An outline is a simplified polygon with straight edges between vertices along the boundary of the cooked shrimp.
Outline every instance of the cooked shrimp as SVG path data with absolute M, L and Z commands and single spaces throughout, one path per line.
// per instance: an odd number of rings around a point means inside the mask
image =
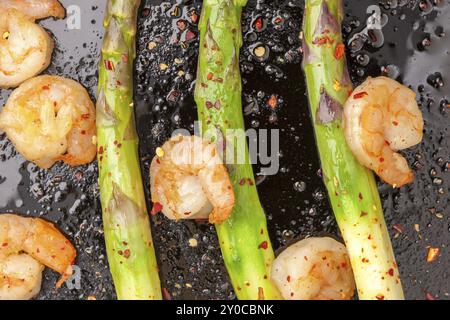
M 354 294 L 355 288 L 355 283 L 348 255 L 344 245 L 331 238 L 325 237 L 323 238 L 308 238 L 298 242 L 284 250 L 273 262 L 271 278 L 280 291 L 285 300 L 346 300 L 351 299 Z
M 9 88 L 16 87 L 26 80 L 40 73 L 49 66 L 54 46 L 54 41 L 46 31 L 40 26 L 34 22 L 34 19 L 27 16 L 15 9 L 4 10 L 0 8 L 0 88 Z
M 27 254 L 8 255 L 4 260 L 0 260 L 0 300 L 27 300 L 31 299 L 38 294 L 41 288 L 43 265 Z
M 173 138 L 157 151 L 157 155 L 152 162 L 150 171 L 152 202 L 170 219 L 176 220 L 183 219 L 204 219 L 209 218 L 210 223 L 220 223 L 226 220 L 231 214 L 235 200 L 233 188 L 227 170 L 222 161 L 214 144 L 197 137 L 178 136 Z
M 344 107 L 345 136 L 348 144 L 353 153 L 360 163 L 376 172 L 382 180 L 396 187 L 400 187 L 413 181 L 413 174 L 405 158 L 396 151 L 408 148 L 420 143 L 423 137 L 423 117 L 415 99 L 415 93 L 410 89 L 387 77 L 379 77 L 368 79 L 351 94 Z
M 65 10 L 63 6 L 56 0 L 2 0 L 2 8 L 7 9 L 15 9 L 37 20 L 49 17 L 53 17 L 61 19 L 65 17 Z
M 62 233 L 55 228 L 54 225 L 39 218 L 28 218 L 10 214 L 0 214 L 0 299 L 28 299 L 34 296 L 39 291 L 41 279 L 40 273 L 44 265 L 60 273 L 62 277 L 57 284 L 57 288 L 72 275 L 72 265 L 76 257 L 76 253 L 75 249 Z
M 42 168 L 49 168 L 57 161 L 62 160 L 69 165 L 74 166 L 90 163 L 96 156 L 95 131 L 95 111 L 94 106 L 86 90 L 78 83 L 72 80 L 56 76 L 39 76 L 25 82 L 12 93 L 0 115 L 0 129 L 4 130 L 17 149 L 26 159 L 35 163 Z

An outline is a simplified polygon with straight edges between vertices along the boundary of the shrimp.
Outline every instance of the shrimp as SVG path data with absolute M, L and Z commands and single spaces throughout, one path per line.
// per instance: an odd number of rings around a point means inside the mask
M 40 73 L 49 66 L 54 46 L 54 41 L 46 31 L 42 27 L 35 23 L 34 19 L 15 9 L 10 9 L 6 10 L 0 9 L 0 88 L 12 88 L 16 87 L 26 80 Z
M 206 141 L 199 137 L 193 136 L 188 137 L 179 135 L 173 138 L 157 150 L 157 156 L 153 159 L 150 170 L 151 182 L 151 192 L 154 208 L 158 208 L 170 219 L 176 220 L 185 219 L 204 219 L 209 218 L 210 223 L 223 223 L 231 214 L 235 200 L 234 191 L 227 170 L 222 161 L 214 144 Z
M 15 9 L 22 12 L 26 15 L 36 20 L 43 19 L 49 17 L 53 17 L 63 19 L 65 16 L 65 10 L 63 6 L 56 0 L 2 0 L 2 8 L 9 9 Z
M 44 265 L 56 271 L 62 275 L 56 286 L 59 287 L 73 274 L 72 265 L 76 257 L 76 253 L 75 249 L 62 233 L 55 228 L 54 225 L 39 218 L 29 218 L 11 214 L 0 214 L 0 299 L 29 299 L 35 296 L 39 292 L 41 283 L 43 266 Z
M 78 83 L 72 80 L 56 76 L 39 76 L 24 82 L 20 87 L 13 91 L 0 115 L 0 129 L 4 130 L 17 149 L 26 159 L 35 163 L 40 167 L 45 169 L 49 168 L 56 162 L 61 160 L 72 166 L 76 166 L 89 163 L 96 157 L 96 151 L 95 134 L 96 130 L 95 121 L 95 108 L 86 90 Z
M 298 242 L 284 250 L 275 260 L 272 265 L 271 278 L 280 291 L 285 300 L 348 300 L 352 298 L 356 287 L 348 255 L 344 245 L 329 237 L 321 238 L 308 238 Z
M 383 181 L 397 187 L 413 182 L 414 176 L 405 158 L 396 151 L 408 148 L 420 143 L 423 137 L 423 130 L 424 124 L 422 114 L 417 104 L 414 91 L 387 77 L 378 77 L 368 79 L 354 91 L 344 106 L 344 118 L 345 136 L 350 149 L 361 164 L 375 171 Z

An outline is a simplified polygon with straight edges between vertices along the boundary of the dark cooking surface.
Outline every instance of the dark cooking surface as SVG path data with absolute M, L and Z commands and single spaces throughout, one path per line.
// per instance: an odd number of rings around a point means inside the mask
M 427 127 L 422 145 L 405 152 L 416 173 L 415 183 L 397 191 L 380 184 L 387 221 L 398 261 L 407 299 L 424 299 L 427 295 L 447 300 L 450 290 L 450 261 L 449 156 L 448 105 L 450 82 L 449 1 L 417 1 L 385 0 L 379 2 L 388 22 L 383 28 L 384 44 L 380 49 L 373 48 L 380 40 L 380 33 L 371 34 L 364 46 L 359 37 L 349 48 L 348 55 L 354 82 L 359 83 L 368 75 L 376 76 L 385 73 L 398 78 L 418 92 Z M 246 40 L 241 57 L 244 86 L 244 106 L 248 128 L 281 128 L 281 169 L 278 175 L 260 180 L 259 193 L 268 217 L 269 228 L 276 249 L 295 238 L 326 233 L 337 234 L 337 228 L 328 206 L 325 190 L 318 174 L 319 168 L 308 110 L 298 48 L 303 1 L 280 1 L 251 1 L 244 14 L 243 25 Z M 77 265 L 82 269 L 81 289 L 53 289 L 58 274 L 46 269 L 40 299 L 86 299 L 89 295 L 101 299 L 115 298 L 104 249 L 98 195 L 96 164 L 73 169 L 59 164 L 48 171 L 39 170 L 16 154 L 4 135 L 0 135 L 0 210 L 41 216 L 56 223 L 76 244 L 78 251 Z M 200 1 L 179 1 L 163 2 L 146 0 L 141 13 L 139 32 L 137 70 L 137 113 L 144 172 L 148 187 L 148 165 L 155 149 L 177 128 L 191 128 L 196 112 L 192 96 L 197 54 L 197 27 L 189 22 L 184 32 L 177 31 L 192 15 L 192 10 L 200 12 Z M 153 220 L 153 232 L 160 262 L 162 283 L 167 295 L 175 299 L 234 298 L 223 266 L 213 226 L 193 222 L 173 223 L 157 215 Z M 79 80 L 94 95 L 96 88 L 96 70 L 101 38 L 104 0 L 88 1 L 62 0 L 66 8 L 73 4 L 81 7 L 81 30 L 67 30 L 65 22 L 48 20 L 41 22 L 56 36 L 57 48 L 49 73 L 63 75 Z M 345 37 L 351 39 L 365 27 L 367 7 L 377 1 L 346 1 Z M 258 62 L 251 57 L 251 46 L 258 42 L 265 44 L 271 51 L 268 61 Z M 436 262 L 426 264 L 427 246 L 439 247 L 442 253 Z M 266 103 L 272 95 L 277 95 L 280 105 L 273 111 Z M 262 22 L 263 32 L 252 32 L 250 27 Z M 1 90 L 0 105 L 6 101 L 9 91 Z M 198 247 L 188 246 L 191 238 L 197 239 Z M 179 3 L 179 12 L 174 6 Z

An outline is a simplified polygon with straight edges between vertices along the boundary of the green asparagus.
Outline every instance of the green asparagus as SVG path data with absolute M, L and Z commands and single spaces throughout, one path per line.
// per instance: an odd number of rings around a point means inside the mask
M 153 245 L 142 180 L 138 152 L 138 138 L 135 125 L 133 102 L 133 63 L 135 56 L 136 21 L 140 0 L 108 0 L 104 24 L 106 31 L 102 49 L 102 57 L 99 69 L 99 94 L 97 106 L 97 126 L 98 148 L 99 180 L 105 237 L 109 264 L 116 290 L 119 299 L 162 299 L 156 258 Z
M 342 0 L 307 0 L 305 5 L 303 35 L 304 67 L 307 83 L 310 106 L 321 161 L 324 182 L 327 188 L 332 207 L 350 256 L 360 299 L 404 299 L 398 270 L 384 218 L 380 199 L 372 172 L 360 165 L 353 155 L 346 142 L 343 130 L 342 107 L 352 90 L 345 59 L 345 52 L 341 32 L 341 25 L 343 17 L 343 7 Z
M 281 299 L 280 293 L 270 280 L 270 270 L 274 255 L 267 229 L 265 215 L 260 203 L 255 184 L 253 170 L 249 160 L 249 152 L 245 141 L 244 124 L 242 108 L 241 81 L 239 66 L 239 52 L 242 45 L 241 22 L 242 7 L 246 5 L 247 0 L 204 0 L 200 24 L 200 55 L 195 96 L 202 128 L 202 134 L 218 141 L 224 139 L 226 143 L 226 149 L 245 156 L 245 161 L 229 164 L 229 170 L 235 193 L 236 203 L 231 217 L 225 222 L 216 226 L 223 257 L 238 299 Z M 244 147 L 239 149 L 236 137 L 245 143 Z

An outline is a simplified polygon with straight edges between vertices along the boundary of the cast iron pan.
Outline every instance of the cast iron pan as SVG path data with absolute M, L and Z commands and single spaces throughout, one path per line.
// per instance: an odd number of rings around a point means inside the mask
M 398 190 L 379 183 L 386 218 L 400 270 L 407 299 L 449 299 L 450 285 L 450 220 L 449 197 L 450 139 L 449 131 L 450 47 L 450 1 L 420 1 L 391 0 L 375 1 L 345 1 L 344 34 L 349 48 L 347 52 L 353 83 L 358 85 L 368 76 L 386 74 L 403 82 L 417 92 L 425 120 L 425 135 L 422 144 L 404 152 L 415 171 L 415 183 Z M 244 91 L 243 99 L 247 127 L 281 129 L 280 172 L 274 176 L 258 176 L 258 190 L 267 215 L 270 233 L 276 250 L 297 238 L 320 234 L 339 235 L 320 176 L 320 168 L 308 109 L 305 84 L 301 68 L 300 35 L 303 1 L 251 1 L 245 10 L 242 23 L 245 41 L 241 56 Z M 41 170 L 18 155 L 4 134 L 0 134 L 0 212 L 12 212 L 42 217 L 56 223 L 73 241 L 78 251 L 77 265 L 81 268 L 81 288 L 54 288 L 58 275 L 47 268 L 39 299 L 114 299 L 115 295 L 104 248 L 96 164 L 73 169 L 59 163 L 47 171 Z M 135 80 L 138 130 L 141 138 L 142 170 L 149 191 L 148 167 L 155 149 L 167 139 L 175 128 L 193 129 L 196 112 L 193 94 L 198 48 L 198 29 L 191 19 L 193 12 L 200 13 L 201 1 L 180 0 L 167 2 L 148 0 L 143 3 L 140 13 Z M 231 299 L 235 297 L 222 261 L 213 226 L 193 222 L 173 223 L 159 215 L 152 218 L 154 235 L 165 297 L 175 299 Z M 55 37 L 57 45 L 52 64 L 46 73 L 66 76 L 80 81 L 95 98 L 97 79 L 97 65 L 103 30 L 101 24 L 106 0 L 85 1 L 63 0 L 64 6 L 75 5 L 81 9 L 81 30 L 68 29 L 65 21 L 46 20 L 41 22 Z M 384 17 L 382 33 L 363 33 L 368 16 L 367 7 L 378 4 Z M 260 62 L 251 57 L 251 47 L 258 42 L 264 43 L 271 52 L 266 61 Z M 428 247 L 440 248 L 441 256 L 431 264 L 426 262 Z M 281 103 L 274 110 L 266 104 L 271 95 L 276 95 Z M 264 28 L 263 32 L 252 32 L 251 27 L 260 17 Z M 4 104 L 11 91 L 1 90 L 0 105 Z M 281 27 L 272 23 L 278 15 L 283 20 Z M 180 19 L 187 23 L 185 31 L 179 30 Z M 192 248 L 188 241 L 195 237 L 198 245 Z M 162 71 L 159 64 L 167 64 L 169 69 Z M 156 48 L 149 47 L 149 42 L 157 42 Z M 260 172 L 260 165 L 255 165 L 255 173 Z

